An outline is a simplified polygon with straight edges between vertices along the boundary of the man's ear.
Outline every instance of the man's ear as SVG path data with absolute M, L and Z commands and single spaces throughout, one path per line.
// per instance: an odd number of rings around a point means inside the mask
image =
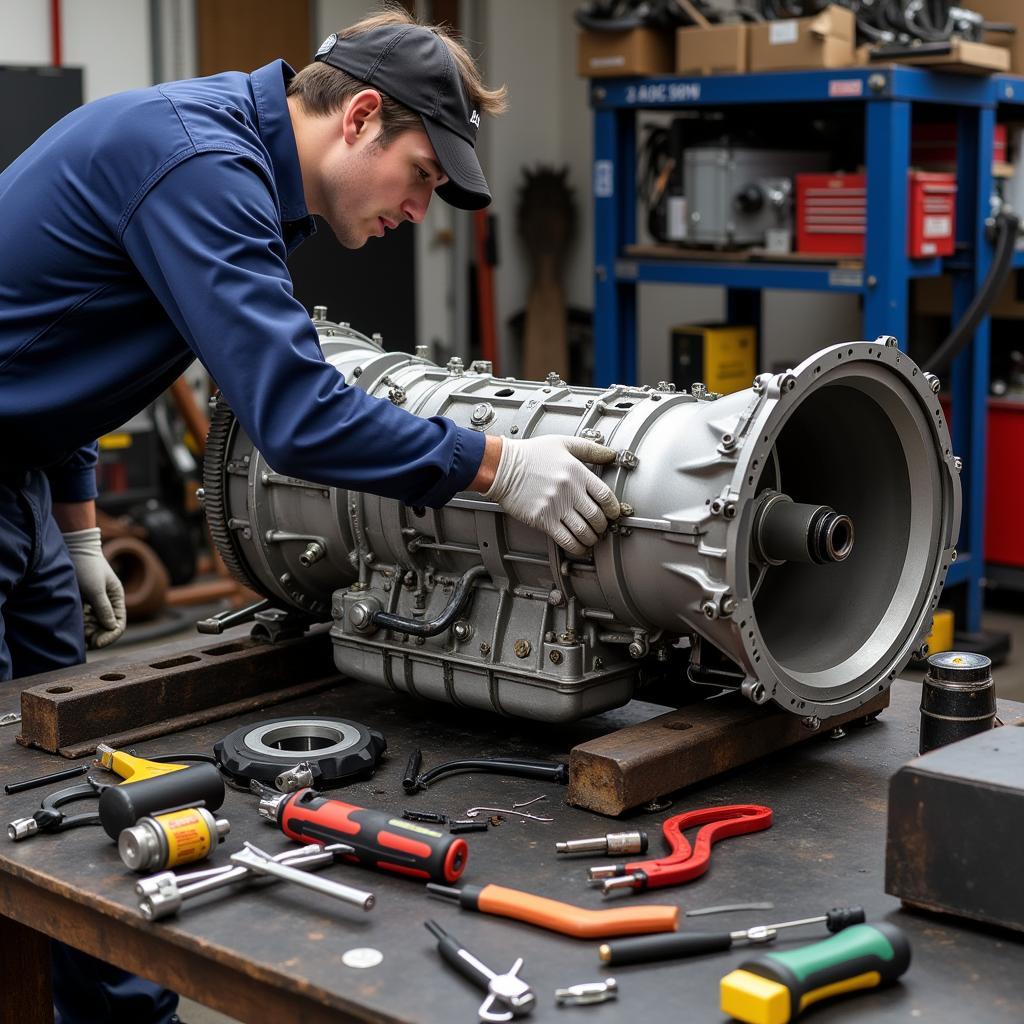
M 370 137 L 375 137 L 382 105 L 381 94 L 374 89 L 364 89 L 358 93 L 349 101 L 342 118 L 342 132 L 346 142 L 352 145 L 369 130 L 371 134 Z

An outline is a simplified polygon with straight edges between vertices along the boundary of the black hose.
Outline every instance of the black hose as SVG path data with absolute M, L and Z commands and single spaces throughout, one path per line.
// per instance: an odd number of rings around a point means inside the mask
M 478 577 L 488 574 L 486 568 L 478 565 L 473 567 L 463 574 L 456 583 L 451 599 L 439 616 L 435 620 L 426 621 L 404 617 L 391 613 L 380 611 L 374 613 L 372 621 L 375 626 L 420 637 L 430 637 L 441 633 L 448 629 L 459 615 L 469 597 Z
M 480 772 L 540 779 L 565 784 L 568 780 L 568 765 L 558 761 L 526 758 L 465 758 L 443 763 L 411 778 L 408 768 L 403 783 L 404 790 L 410 794 L 424 789 L 441 779 L 453 774 L 468 772 Z
M 997 236 L 992 263 L 984 281 L 968 308 L 948 336 L 924 364 L 922 368 L 927 372 L 938 373 L 946 369 L 972 339 L 979 322 L 988 312 L 1006 281 L 1012 265 L 1020 219 L 1017 215 L 1004 211 L 996 217 Z

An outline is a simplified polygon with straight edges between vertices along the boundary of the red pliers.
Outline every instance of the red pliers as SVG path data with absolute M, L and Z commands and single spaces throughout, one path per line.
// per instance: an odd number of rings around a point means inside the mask
M 772 823 L 772 809 L 766 806 L 742 804 L 703 808 L 671 817 L 663 823 L 663 833 L 672 853 L 659 859 L 593 867 L 589 869 L 589 881 L 599 885 L 605 896 L 623 887 L 638 891 L 686 883 L 704 874 L 709 866 L 712 845 L 721 839 L 768 829 Z M 693 849 L 683 833 L 684 829 L 700 826 Z

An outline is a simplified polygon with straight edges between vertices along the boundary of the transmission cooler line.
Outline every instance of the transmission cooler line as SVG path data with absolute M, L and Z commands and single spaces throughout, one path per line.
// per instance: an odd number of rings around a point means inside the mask
M 462 492 L 441 510 L 406 507 L 397 500 L 320 485 L 278 473 L 267 463 L 221 396 L 215 400 L 204 466 L 204 503 L 214 541 L 234 576 L 278 607 L 310 621 L 330 621 L 336 667 L 344 674 L 411 695 L 538 720 L 566 722 L 624 704 L 650 679 L 707 680 L 738 689 L 756 705 L 771 701 L 799 716 L 822 718 L 855 709 L 886 689 L 924 642 L 955 550 L 961 515 L 960 460 L 954 456 L 934 376 L 920 370 L 891 337 L 830 346 L 788 372 L 758 375 L 751 389 L 718 396 L 695 384 L 687 394 L 664 382 L 652 387 L 574 388 L 551 373 L 543 383 L 495 377 L 488 362 L 433 364 L 425 353 L 392 352 L 315 308 L 314 321 L 325 357 L 352 385 L 424 417 L 443 415 L 470 429 L 522 439 L 550 433 L 582 435 L 616 449 L 615 463 L 594 469 L 617 494 L 623 514 L 585 557 L 570 557 L 544 534 L 515 521 L 477 493 Z

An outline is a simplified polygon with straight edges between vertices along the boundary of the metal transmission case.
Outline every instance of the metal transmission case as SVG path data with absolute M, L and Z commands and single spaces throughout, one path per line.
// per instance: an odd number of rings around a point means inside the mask
M 584 559 L 570 558 L 542 533 L 514 521 L 477 494 L 463 493 L 441 510 L 409 508 L 394 500 L 326 487 L 279 474 L 266 463 L 222 400 L 214 407 L 204 473 L 205 504 L 213 537 L 233 573 L 282 607 L 332 622 L 336 666 L 345 674 L 422 697 L 546 721 L 566 721 L 624 704 L 647 676 L 668 674 L 686 687 L 688 674 L 738 688 L 756 704 L 771 700 L 798 715 L 823 717 L 855 708 L 885 689 L 924 642 L 954 551 L 960 517 L 959 461 L 953 455 L 933 376 L 924 373 L 889 339 L 832 346 L 787 373 L 758 376 L 752 389 L 720 397 L 696 385 L 688 395 L 669 386 L 596 389 L 569 386 L 552 375 L 543 383 L 495 378 L 486 363 L 435 365 L 424 358 L 385 352 L 375 341 L 321 318 L 315 321 L 326 358 L 353 384 L 422 416 L 444 415 L 469 428 L 521 439 L 542 434 L 582 434 L 618 451 L 615 465 L 597 469 L 623 502 L 623 516 Z M 701 676 L 715 651 L 720 652 L 716 669 Z
M 725 146 L 696 146 L 683 150 L 684 190 L 687 207 L 687 242 L 720 247 L 768 244 L 770 232 L 792 233 L 795 192 L 793 181 L 796 173 L 828 169 L 827 155 L 821 153 L 754 149 Z

